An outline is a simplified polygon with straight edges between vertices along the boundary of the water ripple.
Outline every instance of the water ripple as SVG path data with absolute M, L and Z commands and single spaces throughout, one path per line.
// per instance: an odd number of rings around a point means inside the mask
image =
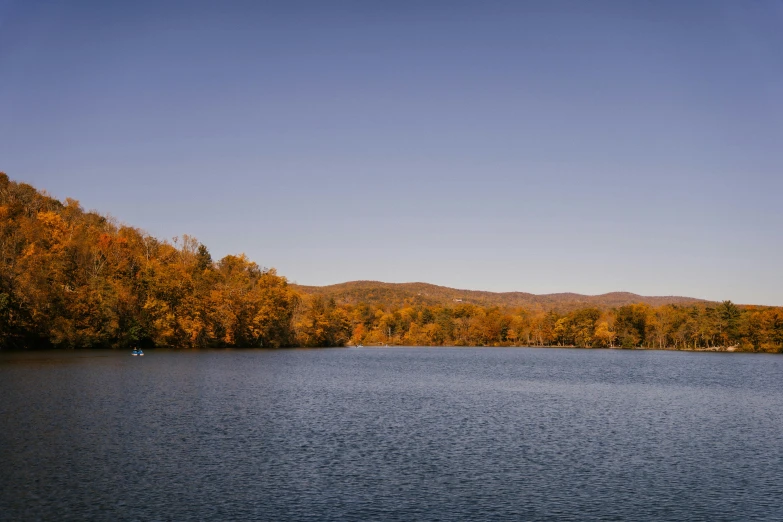
M 96 358 L 81 354 L 2 355 L 0 362 L 0 463 L 0 518 L 12 520 L 162 520 L 185 519 L 322 520 L 783 520 L 783 390 L 783 358 L 774 356 L 534 349 L 434 349 L 400 349 L 190 352 L 153 352 L 141 359 L 119 354 Z

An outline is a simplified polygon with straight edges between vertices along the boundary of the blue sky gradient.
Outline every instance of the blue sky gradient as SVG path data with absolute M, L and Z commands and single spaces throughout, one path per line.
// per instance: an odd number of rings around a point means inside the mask
M 187 233 L 207 244 L 214 257 L 240 252 L 300 283 L 320 285 L 358 279 L 429 282 L 453 287 L 499 291 L 603 293 L 620 289 L 650 295 L 682 295 L 747 303 L 783 305 L 783 204 L 783 2 L 629 2 L 51 2 L 0 0 L 0 170 L 62 198 L 69 197 L 164 239 Z

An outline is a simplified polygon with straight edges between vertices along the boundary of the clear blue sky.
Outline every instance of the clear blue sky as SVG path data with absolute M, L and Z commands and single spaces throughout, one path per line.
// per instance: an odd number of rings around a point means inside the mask
M 187 233 L 207 244 L 214 257 L 241 252 L 299 283 L 322 285 L 350 280 L 421 281 L 463 288 L 505 291 L 602 293 L 621 289 L 649 295 L 685 295 L 783 306 L 783 1 L 483 2 L 194 2 L 51 2 L 0 0 L 0 170 L 62 198 L 69 197 L 164 239 Z

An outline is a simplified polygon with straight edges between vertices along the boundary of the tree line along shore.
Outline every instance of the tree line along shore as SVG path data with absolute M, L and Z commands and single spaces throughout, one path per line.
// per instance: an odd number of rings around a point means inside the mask
M 613 306 L 586 306 L 567 310 L 468 303 L 422 303 L 413 297 L 381 303 L 355 291 L 350 302 L 291 284 L 273 269 L 262 268 L 243 255 L 229 255 L 214 261 L 207 247 L 188 235 L 165 242 L 98 213 L 84 211 L 75 199 L 62 202 L 29 185 L 12 181 L 0 172 L 0 349 L 169 347 L 184 348 L 229 347 L 319 347 L 357 345 L 488 346 L 558 346 L 783 352 L 783 307 L 736 305 L 731 302 L 651 305 L 643 302 Z

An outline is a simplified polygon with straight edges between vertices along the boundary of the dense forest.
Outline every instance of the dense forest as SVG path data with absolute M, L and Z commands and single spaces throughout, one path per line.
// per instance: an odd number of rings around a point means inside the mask
M 555 346 L 691 349 L 732 349 L 752 351 L 783 352 L 783 308 L 714 303 L 685 298 L 644 298 L 626 293 L 592 297 L 563 294 L 544 296 L 461 291 L 419 284 L 411 286 L 364 282 L 324 288 L 294 286 L 272 269 L 263 268 L 241 255 L 229 255 L 214 261 L 207 247 L 188 235 L 165 242 L 96 212 L 85 212 L 76 200 L 58 201 L 26 184 L 14 182 L 0 172 L 0 349 L 162 347 L 261 347 L 370 345 Z

